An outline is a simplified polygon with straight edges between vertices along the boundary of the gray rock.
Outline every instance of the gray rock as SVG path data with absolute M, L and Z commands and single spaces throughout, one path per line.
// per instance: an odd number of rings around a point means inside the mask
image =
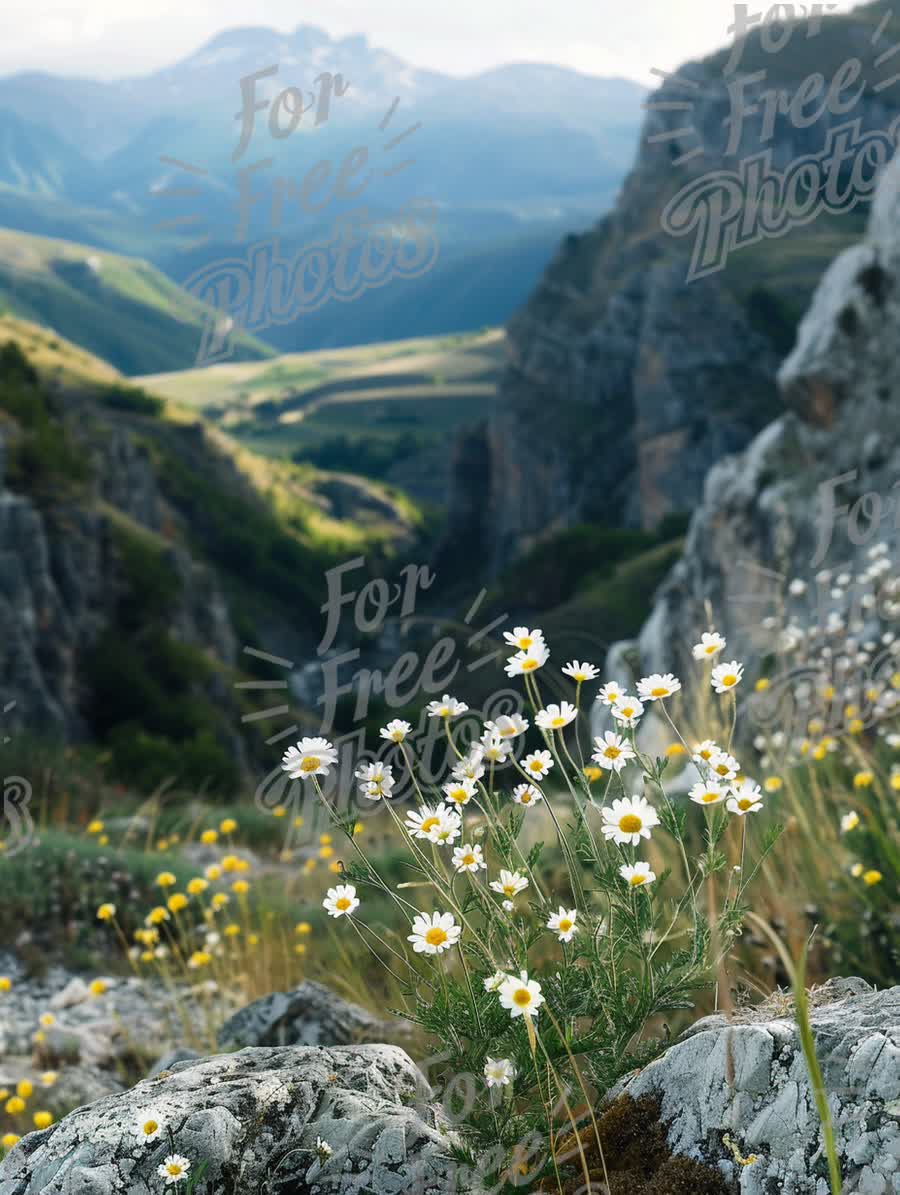
M 847 623 L 860 616 L 855 588 L 849 587 L 843 605 L 831 598 L 832 581 L 821 570 L 859 576 L 871 562 L 867 553 L 880 541 L 894 562 L 900 552 L 896 483 L 900 473 L 900 378 L 895 361 L 900 324 L 900 225 L 893 217 L 900 202 L 900 158 L 896 158 L 881 174 L 866 241 L 841 254 L 827 270 L 798 332 L 796 345 L 778 373 L 788 412 L 764 429 L 741 454 L 717 462 L 706 479 L 703 501 L 693 516 L 681 559 L 660 590 L 638 641 L 643 672 L 691 666 L 685 650 L 707 623 L 706 603 L 712 608 L 717 627 L 729 640 L 728 655 L 752 664 L 773 651 L 773 635 L 766 618 L 792 619 L 801 627 L 821 626 L 833 609 Z M 868 613 L 858 639 L 878 641 L 882 634 L 897 627 L 897 614 L 890 604 L 882 601 Z M 827 496 L 831 491 L 836 506 L 878 502 L 881 518 L 872 526 L 868 508 L 855 524 L 845 513 L 831 516 Z M 789 594 L 787 585 L 793 579 L 807 583 L 803 594 Z M 772 705 L 773 723 L 783 717 L 768 697 L 761 705 Z M 767 711 L 759 709 L 759 722 L 764 725 Z
M 431 1091 L 410 1058 L 396 1046 L 367 1045 L 337 1049 L 305 1048 L 250 1049 L 176 1066 L 174 1071 L 70 1114 L 50 1129 L 26 1136 L 0 1165 L 0 1195 L 158 1195 L 162 1184 L 156 1170 L 172 1149 L 189 1159 L 195 1172 L 205 1163 L 204 1184 L 218 1195 L 365 1195 L 399 1195 L 412 1191 L 427 1195 L 480 1190 L 470 1174 L 461 1176 L 449 1154 L 453 1143 L 431 1102 Z M 151 1118 L 163 1126 L 163 1133 L 153 1142 L 142 1141 L 139 1127 Z M 315 1150 L 320 1137 L 334 1150 L 328 1159 L 320 1159 Z
M 731 1022 L 721 1015 L 700 1020 L 680 1042 L 622 1086 L 633 1098 L 659 1094 L 673 1152 L 717 1164 L 728 1179 L 738 1182 L 741 1195 L 768 1195 L 775 1190 L 790 1195 L 822 1195 L 828 1188 L 821 1132 L 789 998 L 777 995 L 760 1007 L 736 1014 Z M 847 1191 L 900 1192 L 900 1130 L 897 1101 L 900 1096 L 900 986 L 878 993 L 859 979 L 834 981 L 811 993 L 811 1020 Z M 727 1133 L 742 1157 L 757 1156 L 752 1164 L 739 1167 L 723 1138 Z
M 199 1053 L 186 1047 L 180 1047 L 162 1054 L 148 1072 L 147 1077 L 151 1078 L 163 1072 L 171 1070 L 177 1065 L 181 1063 L 197 1061 L 202 1057 Z
M 272 993 L 253 1002 L 228 1019 L 218 1034 L 218 1045 L 223 1050 L 249 1046 L 312 1045 L 334 1046 L 401 1038 L 404 1034 L 403 1022 L 379 1020 L 358 1005 L 343 1000 L 323 985 L 310 981 L 305 981 L 292 991 Z
M 690 512 L 700 500 L 708 467 L 725 454 L 740 451 L 781 409 L 775 377 L 795 316 L 808 305 L 815 271 L 783 267 L 793 240 L 806 267 L 834 236 L 852 243 L 853 220 L 821 220 L 783 238 L 738 247 L 726 263 L 712 252 L 709 272 L 688 282 L 688 266 L 701 226 L 709 233 L 705 249 L 716 239 L 710 181 L 716 177 L 735 182 L 737 208 L 719 243 L 737 240 L 740 224 L 757 230 L 755 187 L 739 179 L 742 163 L 765 154 L 776 172 L 819 154 L 848 114 L 824 110 L 803 126 L 780 111 L 764 136 L 760 120 L 742 120 L 739 146 L 726 146 L 734 113 L 761 111 L 763 91 L 772 87 L 772 56 L 760 47 L 759 25 L 743 46 L 745 64 L 752 59 L 759 78 L 751 83 L 751 67 L 741 65 L 747 89 L 740 104 L 730 94 L 725 51 L 683 66 L 649 97 L 639 150 L 613 210 L 588 232 L 567 236 L 531 297 L 507 328 L 508 364 L 479 445 L 468 431 L 456 470 L 444 556 L 450 562 L 454 541 L 468 559 L 489 560 L 495 571 L 544 536 L 581 522 L 652 527 L 668 512 Z M 810 66 L 796 46 L 812 37 L 823 60 L 858 54 L 863 75 L 874 78 L 879 48 L 873 45 L 865 9 L 826 21 L 819 33 L 799 22 L 790 46 L 777 56 L 783 94 L 798 92 Z M 851 114 L 863 132 L 887 132 L 898 111 L 896 96 L 862 93 Z M 709 209 L 698 203 L 682 224 L 683 237 L 663 227 L 666 206 L 691 188 L 708 195 Z M 894 209 L 883 203 L 878 223 L 894 235 Z

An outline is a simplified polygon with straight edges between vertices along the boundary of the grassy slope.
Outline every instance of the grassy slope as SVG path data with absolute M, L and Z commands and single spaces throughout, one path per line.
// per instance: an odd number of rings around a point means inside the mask
M 489 331 L 281 356 L 273 362 L 228 364 L 141 379 L 153 391 L 196 409 L 255 452 L 391 480 L 420 499 L 441 503 L 445 496 L 449 456 L 448 447 L 458 427 L 485 417 L 493 400 L 506 346 L 502 330 Z
M 204 307 L 147 262 L 67 242 L 0 229 L 0 309 L 47 326 L 130 374 L 190 366 L 196 358 L 204 317 Z M 272 355 L 272 350 L 251 336 L 237 335 L 236 358 L 261 359 Z
M 222 744 L 241 726 L 232 698 L 226 704 L 209 696 L 215 674 L 230 692 L 232 673 L 227 663 L 174 637 L 183 581 L 167 550 L 173 541 L 188 547 L 194 560 L 211 568 L 225 594 L 238 640 L 264 646 L 273 627 L 284 628 L 301 642 L 318 638 L 325 570 L 351 555 L 365 553 L 371 570 L 415 545 L 422 521 L 412 503 L 375 482 L 330 476 L 315 469 L 258 457 L 204 424 L 201 417 L 130 386 L 112 367 L 45 330 L 8 316 L 0 318 L 0 347 L 16 342 L 38 373 L 37 381 L 21 382 L 6 357 L 0 371 L 0 424 L 8 424 L 6 484 L 28 495 L 50 514 L 90 508 L 106 516 L 115 567 L 109 590 L 117 595 L 99 642 L 79 663 L 93 737 L 110 748 L 118 774 L 135 783 L 158 783 L 170 771 L 183 777 L 212 775 L 227 790 L 235 771 L 232 755 Z M 171 511 L 162 533 L 151 532 L 99 497 L 95 483 L 96 451 L 113 428 L 143 445 Z M 251 733 L 258 747 L 263 726 L 255 722 Z M 335 486 L 340 492 L 340 510 L 332 506 Z

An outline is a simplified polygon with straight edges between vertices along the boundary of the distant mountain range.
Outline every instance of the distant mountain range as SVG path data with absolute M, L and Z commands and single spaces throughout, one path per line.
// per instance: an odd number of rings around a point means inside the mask
M 387 220 L 412 198 L 430 198 L 439 208 L 440 263 L 413 291 L 396 281 L 348 309 L 331 303 L 306 320 L 269 334 L 281 348 L 305 348 L 468 328 L 504 321 L 525 298 L 565 233 L 584 228 L 612 203 L 637 146 L 645 90 L 629 80 L 597 78 L 555 66 L 507 65 L 464 80 L 418 69 L 358 36 L 335 39 L 312 26 L 301 26 L 289 35 L 261 27 L 224 31 L 183 61 L 147 76 L 106 82 L 27 72 L 0 79 L 0 225 L 147 258 L 177 282 L 183 281 L 202 266 L 243 252 L 247 242 L 273 235 L 272 186 L 276 175 L 299 185 L 317 161 L 331 160 L 334 179 L 346 154 L 364 145 L 377 176 L 360 199 L 337 200 L 320 213 L 309 214 L 288 196 L 278 231 L 289 253 L 327 234 L 337 216 L 362 203 L 373 217 Z M 257 116 L 254 136 L 240 160 L 231 161 L 241 129 L 241 79 L 277 65 L 277 72 L 257 78 L 256 97 L 271 104 Z M 287 88 L 301 89 L 306 110 L 292 135 L 277 141 L 266 125 L 276 97 Z M 238 170 L 267 158 L 272 163 L 251 176 L 256 201 L 243 237 L 238 232 Z M 288 123 L 293 92 L 279 112 L 283 127 Z

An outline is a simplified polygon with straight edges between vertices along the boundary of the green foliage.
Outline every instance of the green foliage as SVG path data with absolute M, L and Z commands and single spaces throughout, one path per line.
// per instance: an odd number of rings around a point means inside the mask
M 55 495 L 62 488 L 86 480 L 90 473 L 83 455 L 79 452 L 37 374 L 14 341 L 8 341 L 0 350 L 0 410 L 5 411 L 18 425 L 17 432 L 8 439 L 7 475 L 12 488 L 26 491 L 39 501 Z
M 384 478 L 393 466 L 422 452 L 435 439 L 407 430 L 393 439 L 372 436 L 358 437 L 342 433 L 325 439 L 306 448 L 301 448 L 294 452 L 292 458 L 295 462 L 311 464 L 326 470 L 350 472 L 376 479 Z
M 110 386 L 105 386 L 100 391 L 101 401 L 107 406 L 114 409 L 142 415 L 157 416 L 163 411 L 165 405 L 163 400 L 138 387 L 122 384 Z

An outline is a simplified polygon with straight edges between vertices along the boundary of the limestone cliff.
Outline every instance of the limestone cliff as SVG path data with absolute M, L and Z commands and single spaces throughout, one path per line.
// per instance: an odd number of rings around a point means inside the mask
M 733 70 L 729 49 L 679 69 L 650 98 L 637 159 L 613 211 L 586 235 L 568 237 L 527 305 L 512 320 L 508 330 L 509 358 L 495 410 L 485 425 L 480 455 L 470 442 L 459 471 L 450 532 L 476 539 L 495 570 L 546 533 L 584 521 L 652 527 L 668 512 L 690 512 L 701 497 L 706 472 L 720 457 L 742 449 L 781 409 L 775 377 L 817 280 L 835 252 L 858 239 L 865 222 L 859 203 L 733 249 L 719 268 L 688 279 L 696 240 L 673 233 L 690 188 L 707 195 L 717 171 L 734 183 L 762 153 L 771 171 L 785 171 L 806 154 L 815 158 L 848 122 L 879 140 L 900 112 L 900 83 L 884 86 L 892 67 L 881 56 L 900 36 L 900 19 L 890 20 L 886 5 L 876 4 L 817 23 L 796 22 L 785 44 L 773 52 L 774 29 L 754 29 L 733 52 L 741 56 Z M 858 58 L 860 83 L 810 121 L 780 106 L 769 130 L 764 125 L 768 91 L 795 97 L 817 71 L 830 84 L 848 59 Z M 758 220 L 756 194 L 745 178 L 723 239 L 738 239 L 738 222 Z M 472 494 L 470 459 L 486 457 L 486 479 Z M 850 156 L 836 174 L 847 184 Z M 751 78 L 735 93 L 737 76 Z M 731 143 L 729 120 L 740 129 Z
M 861 642 L 878 639 L 900 614 L 893 575 L 900 545 L 897 484 L 900 479 L 900 372 L 896 359 L 900 336 L 900 158 L 895 158 L 881 177 L 865 239 L 836 258 L 823 277 L 799 330 L 795 347 L 779 371 L 779 381 L 788 410 L 753 440 L 744 453 L 719 461 L 707 478 L 702 502 L 692 520 L 683 557 L 660 592 L 640 639 L 641 668 L 673 667 L 673 649 L 686 646 L 698 627 L 706 626 L 705 602 L 711 605 L 717 626 L 729 640 L 729 654 L 757 660 L 772 643 L 768 620 L 820 627 L 834 617 Z M 852 608 L 853 584 L 881 554 L 890 564 L 877 607 Z M 842 607 L 835 585 L 845 592 Z

